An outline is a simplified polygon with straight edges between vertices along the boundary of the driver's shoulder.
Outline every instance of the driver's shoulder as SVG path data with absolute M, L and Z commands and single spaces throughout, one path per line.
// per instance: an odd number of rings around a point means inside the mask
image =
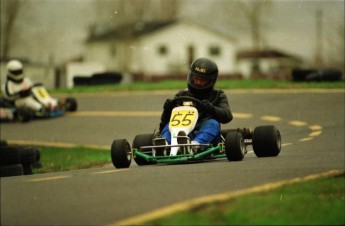
M 213 89 L 211 95 L 209 96 L 213 97 L 217 97 L 225 95 L 224 91 L 219 89 Z
M 220 93 L 224 93 L 224 91 L 220 89 L 213 89 L 213 93 L 219 94 Z
M 179 91 L 178 92 L 176 95 L 177 96 L 192 96 L 188 89 L 183 89 Z

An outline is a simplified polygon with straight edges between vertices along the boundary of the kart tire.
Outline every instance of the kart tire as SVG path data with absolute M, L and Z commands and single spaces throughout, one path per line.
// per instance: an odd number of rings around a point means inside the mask
M 141 135 L 136 135 L 133 141 L 132 145 L 133 149 L 139 149 L 139 147 L 144 146 L 152 146 L 153 144 L 152 140 L 153 136 L 153 134 L 139 134 Z M 134 161 L 140 166 L 145 165 L 149 165 L 154 163 L 151 163 L 142 158 L 135 156 L 134 157 Z
M 77 110 L 77 103 L 76 99 L 72 97 L 68 97 L 67 99 L 66 97 L 65 104 L 65 110 L 69 112 L 73 112 Z
M 19 151 L 17 147 L 9 146 L 4 146 L 0 147 L 0 164 L 1 166 L 6 165 L 20 164 L 20 155 Z
M 127 168 L 130 166 L 132 158 L 132 153 L 131 148 L 127 140 L 125 139 L 121 139 L 119 140 L 114 140 L 111 147 L 111 156 L 112 162 L 115 168 Z
M 33 169 L 32 165 L 22 165 L 23 167 L 23 174 L 26 175 L 32 175 L 33 173 Z
M 20 158 L 21 163 L 23 166 L 23 171 L 24 175 L 32 175 L 33 173 L 32 168 L 33 170 L 33 166 L 32 165 L 36 163 L 37 159 L 37 151 L 35 148 L 29 147 L 21 147 L 19 148 Z
M 22 122 L 24 122 L 22 123 L 27 122 L 31 120 L 33 116 L 33 114 L 31 110 L 27 108 L 18 108 L 17 111 L 17 117 L 18 121 Z
M 36 149 L 29 147 L 19 147 L 18 150 L 19 150 L 20 160 L 21 164 L 26 165 L 31 165 L 35 163 L 36 161 Z
M 4 147 L 9 145 L 8 144 L 6 140 L 0 140 L 0 147 Z
M 254 129 L 252 143 L 254 152 L 257 157 L 271 157 L 278 156 L 281 150 L 281 136 L 279 131 L 276 127 L 272 126 L 259 126 Z
M 225 150 L 226 156 L 229 161 L 239 161 L 243 160 L 244 157 L 246 152 L 246 149 L 243 137 L 241 133 L 239 132 L 229 132 L 226 134 L 225 141 Z
M 0 176 L 3 177 L 18 176 L 23 175 L 23 166 L 20 164 L 14 164 L 10 165 L 0 166 Z
M 36 159 L 35 163 L 32 164 L 32 168 L 39 169 L 37 168 L 42 168 L 42 165 L 40 161 L 41 157 L 41 155 L 40 150 L 37 149 L 35 150 L 36 154 Z

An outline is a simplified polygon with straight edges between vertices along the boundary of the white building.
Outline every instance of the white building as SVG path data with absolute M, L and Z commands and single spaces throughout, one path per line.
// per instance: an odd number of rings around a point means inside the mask
M 223 75 L 229 75 L 235 72 L 236 52 L 234 39 L 202 26 L 189 22 L 176 20 L 175 21 L 144 23 L 121 27 L 103 34 L 90 37 L 87 43 L 84 58 L 84 62 L 94 62 L 103 64 L 107 71 L 127 72 L 145 79 L 155 77 L 185 75 L 190 64 L 195 58 L 202 57 L 206 57 L 215 61 L 219 68 L 220 77 Z
M 264 50 L 246 50 L 238 51 L 236 57 L 237 61 L 236 65 L 242 76 L 246 79 L 252 78 L 254 79 L 263 78 L 267 79 L 290 80 L 291 78 L 291 72 L 294 68 L 298 68 L 302 67 L 303 63 L 302 59 L 296 56 L 290 55 L 280 51 L 272 49 L 268 49 Z

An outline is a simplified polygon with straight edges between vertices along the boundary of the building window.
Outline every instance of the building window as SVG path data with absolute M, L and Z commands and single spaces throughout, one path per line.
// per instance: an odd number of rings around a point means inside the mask
M 162 55 L 167 55 L 168 53 L 168 48 L 164 45 L 162 45 L 158 47 L 158 54 L 164 56 Z
M 209 49 L 209 55 L 212 56 L 220 56 L 221 54 L 221 50 L 219 46 L 210 46 Z

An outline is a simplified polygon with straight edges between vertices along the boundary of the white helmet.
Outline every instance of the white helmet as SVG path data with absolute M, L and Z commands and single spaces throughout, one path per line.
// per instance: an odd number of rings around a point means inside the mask
M 11 60 L 7 65 L 7 70 L 8 74 L 7 77 L 11 80 L 15 82 L 21 82 L 24 78 L 23 69 L 23 65 L 20 61 L 16 60 Z

